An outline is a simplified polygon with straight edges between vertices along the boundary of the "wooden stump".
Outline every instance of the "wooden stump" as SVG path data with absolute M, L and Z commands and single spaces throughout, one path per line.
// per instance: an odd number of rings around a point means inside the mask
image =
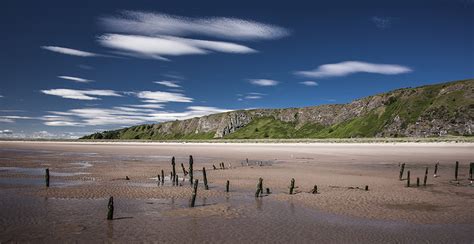
M 420 179 L 421 178 L 417 177 L 416 186 L 419 187 L 420 185 Z
M 213 170 L 217 170 L 216 166 L 213 164 Z
M 48 167 L 45 171 L 45 183 L 46 187 L 49 187 L 50 183 L 50 176 L 49 169 Z
M 159 187 L 161 181 L 159 173 L 157 176 L 157 183 Z
M 175 158 L 173 155 L 172 159 L 172 163 L 171 161 L 172 167 L 172 180 L 174 183 L 176 176 L 175 162 Z
M 130 179 L 127 175 L 125 179 L 126 180 L 130 180 Z
M 368 185 L 365 186 L 365 191 L 368 191 L 369 189 Z
M 474 162 L 472 162 L 470 163 L 469 176 L 469 180 L 472 180 L 470 181 L 474 180 L 473 177 L 474 166 Z
M 295 181 L 294 178 L 292 178 L 290 183 L 290 187 L 289 194 L 292 195 L 294 190 Z
M 170 180 L 173 186 L 175 185 L 175 180 L 174 179 L 173 172 L 170 172 Z
M 271 194 L 270 189 L 271 188 L 266 188 L 266 193 L 267 195 Z
M 161 182 L 163 186 L 164 184 L 164 177 L 165 179 L 164 174 L 164 170 L 161 170 Z
M 455 181 L 458 181 L 458 175 L 459 163 L 460 162 L 456 161 L 455 166 Z
M 408 169 L 407 174 L 407 185 L 405 186 L 410 187 L 410 172 Z
M 226 182 L 226 192 L 229 192 L 229 187 L 230 183 L 228 179 Z
M 313 194 L 317 194 L 318 193 L 318 189 L 317 185 L 314 185 L 314 186 L 311 192 Z
M 108 207 L 107 220 L 113 220 L 114 208 L 114 203 L 112 195 L 109 199 L 108 203 Z
M 435 164 L 434 175 L 434 179 L 435 177 L 436 179 L 438 170 L 439 162 Z
M 255 197 L 258 197 L 262 195 L 263 191 L 263 179 L 261 178 L 259 178 L 259 183 L 257 185 L 257 189 L 255 195 Z
M 190 203 L 190 207 L 194 207 L 195 206 L 195 202 L 197 194 L 198 183 L 198 179 L 194 180 L 193 190 L 192 197 Z
M 428 174 L 428 167 L 425 168 L 425 173 L 424 177 L 423 186 L 426 186 L 427 182 Z
M 205 190 L 209 190 L 207 179 L 207 176 L 205 167 L 203 167 L 203 176 L 204 186 Z
M 405 167 L 405 163 L 402 163 L 400 168 L 399 177 L 400 182 L 402 179 Z
M 189 157 L 189 171 L 190 183 L 192 186 L 193 182 L 193 158 L 191 154 Z
M 183 163 L 181 163 L 182 171 L 183 171 L 183 175 L 186 176 L 188 173 L 185 168 Z

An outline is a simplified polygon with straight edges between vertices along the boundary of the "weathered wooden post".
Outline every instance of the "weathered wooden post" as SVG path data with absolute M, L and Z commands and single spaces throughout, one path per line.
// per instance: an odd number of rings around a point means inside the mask
M 474 164 L 474 162 L 470 162 L 469 173 L 469 180 L 471 180 L 472 182 L 473 178 Z
M 420 185 L 420 179 L 421 178 L 417 177 L 416 186 L 419 187 Z
M 50 178 L 49 169 L 48 167 L 45 171 L 45 183 L 46 187 L 49 187 L 50 183 Z
M 183 171 L 183 175 L 186 176 L 188 173 L 185 168 L 183 163 L 181 163 L 182 171 Z
M 108 204 L 108 209 L 107 220 L 113 220 L 114 207 L 114 203 L 112 195 L 109 199 Z
M 130 180 L 130 179 L 127 175 L 125 179 L 126 180 Z
M 402 163 L 400 168 L 399 177 L 400 182 L 402 179 L 405 167 L 405 163 Z
M 434 175 L 434 179 L 435 177 L 436 179 L 438 170 L 439 162 L 435 164 Z
M 295 181 L 293 177 L 291 180 L 289 194 L 292 195 L 294 190 L 294 187 Z
M 192 186 L 193 182 L 193 158 L 191 154 L 189 157 L 189 171 L 190 183 Z
M 365 191 L 368 191 L 369 189 L 368 185 L 365 186 Z
M 318 189 L 317 185 L 314 185 L 313 190 L 310 192 L 313 194 L 317 194 L 318 193 Z
M 179 178 L 177 174 L 175 176 L 175 186 L 179 186 Z
M 408 169 L 407 174 L 407 187 L 410 187 L 410 172 Z
M 456 161 L 455 166 L 455 181 L 458 181 L 458 175 L 459 163 L 460 162 Z
M 266 193 L 267 195 L 271 194 L 270 188 L 266 188 Z
M 229 189 L 230 183 L 228 179 L 226 182 L 226 192 L 229 192 Z
M 217 170 L 216 166 L 213 164 L 213 170 Z
M 175 158 L 173 155 L 172 159 L 172 163 L 171 161 L 172 167 L 172 180 L 174 183 L 176 174 L 175 163 Z
M 190 205 L 190 207 L 194 207 L 195 206 L 195 202 L 197 194 L 198 183 L 198 179 L 197 178 L 194 182 L 193 191 L 191 200 Z
M 263 189 L 263 179 L 261 178 L 259 178 L 259 183 L 257 185 L 257 190 L 255 196 L 256 197 L 257 197 L 261 196 Z
M 173 172 L 170 172 L 170 180 L 173 186 L 175 185 L 175 180 L 174 179 Z
M 426 186 L 427 182 L 428 174 L 428 167 L 425 168 L 425 173 L 424 177 L 423 186 Z
M 164 170 L 161 170 L 161 182 L 163 186 L 164 184 L 164 177 L 165 179 L 164 174 Z
M 161 178 L 160 180 L 160 176 L 158 173 L 157 178 L 157 183 L 158 187 L 160 184 Z
M 205 167 L 203 167 L 203 176 L 204 186 L 205 190 L 209 190 L 207 179 L 207 176 Z

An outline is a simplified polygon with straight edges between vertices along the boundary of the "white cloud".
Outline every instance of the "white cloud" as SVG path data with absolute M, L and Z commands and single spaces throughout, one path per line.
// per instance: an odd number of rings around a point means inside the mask
M 1 95 L 0 94 L 0 98 L 3 98 L 5 96 Z
M 393 18 L 387 17 L 383 17 L 375 16 L 371 18 L 371 21 L 375 24 L 377 28 L 382 29 L 382 30 L 387 29 L 391 27 L 392 19 Z
M 409 67 L 393 64 L 378 64 L 356 61 L 346 61 L 341 63 L 329 64 L 324 64 L 313 70 L 305 71 L 297 71 L 296 74 L 307 77 L 317 78 L 336 77 L 346 76 L 351 74 L 358 73 L 372 73 L 388 75 L 392 75 L 406 73 L 413 71 Z
M 207 115 L 210 114 L 230 111 L 231 110 L 213 107 L 195 106 L 191 106 L 182 112 L 162 111 L 146 109 L 137 109 L 124 107 L 102 108 L 88 108 L 72 109 L 65 112 L 57 111 L 50 111 L 51 115 L 43 116 L 44 124 L 50 126 L 94 126 L 117 125 L 124 125 L 129 126 L 144 123 L 154 123 L 175 120 L 180 120 Z
M 55 52 L 68 55 L 83 57 L 93 57 L 102 56 L 102 55 L 94 53 L 83 51 L 75 49 L 68 48 L 55 46 L 41 46 L 41 48 L 54 52 Z
M 64 98 L 82 100 L 99 100 L 101 99 L 96 96 L 113 96 L 118 97 L 123 96 L 112 90 L 84 90 L 64 89 L 52 89 L 48 90 L 41 90 L 42 93 L 50 95 L 58 96 Z
M 177 84 L 178 82 L 179 81 L 174 81 L 165 80 L 161 81 L 155 81 L 154 83 L 162 85 L 169 87 L 176 88 L 180 88 L 181 86 Z
M 113 34 L 106 34 L 99 37 L 98 40 L 100 44 L 106 47 L 119 50 L 116 53 L 129 56 L 141 58 L 149 58 L 153 59 L 168 60 L 163 56 L 176 56 L 187 55 L 206 54 L 212 51 L 230 53 L 251 53 L 256 51 L 248 47 L 234 43 L 217 41 L 194 40 L 194 39 L 179 38 L 168 36 L 149 37 L 145 36 Z
M 235 18 L 218 17 L 202 18 L 192 18 L 170 15 L 159 13 L 132 11 L 124 11 L 120 16 L 114 17 L 107 17 L 101 18 L 101 22 L 106 28 L 115 32 L 130 33 L 145 35 L 159 35 L 188 36 L 193 35 L 208 36 L 227 39 L 243 40 L 276 39 L 290 35 L 287 29 L 273 25 L 266 24 L 254 21 Z
M 58 76 L 58 78 L 69 80 L 77 82 L 84 83 L 92 82 L 94 80 L 90 80 L 77 77 L 69 76 Z
M 239 101 L 248 100 L 254 100 L 264 98 L 262 97 L 266 95 L 267 94 L 255 92 L 248 92 L 250 93 L 242 94 L 237 94 L 238 98 L 237 100 Z
M 249 82 L 254 85 L 261 86 L 274 86 L 278 85 L 279 82 L 274 80 L 266 79 L 250 79 Z
M 144 108 L 157 109 L 165 107 L 162 105 L 164 104 L 141 104 L 137 105 L 127 105 L 130 107 Z
M 0 122 L 3 123 L 13 123 L 17 120 L 20 119 L 27 120 L 32 119 L 36 119 L 32 117 L 22 116 L 13 115 L 9 115 L 7 116 L 0 116 Z
M 179 93 L 166 92 L 160 91 L 144 91 L 136 93 L 137 97 L 142 99 L 147 103 L 160 103 L 175 102 L 179 102 L 188 103 L 193 101 L 193 99 L 189 97 L 187 97 L 183 94 Z
M 304 81 L 299 83 L 307 86 L 318 86 L 319 84 L 317 82 L 313 81 Z

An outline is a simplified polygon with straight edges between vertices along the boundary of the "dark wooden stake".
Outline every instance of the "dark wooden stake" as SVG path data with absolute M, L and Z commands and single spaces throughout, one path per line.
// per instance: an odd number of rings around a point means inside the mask
M 48 167 L 45 171 L 45 183 L 46 187 L 49 187 L 50 183 L 50 176 Z
M 127 175 L 125 179 L 126 180 L 130 180 L 130 179 Z
M 192 186 L 193 182 L 193 158 L 191 154 L 189 157 L 189 171 L 190 183 Z
M 266 192 L 267 196 L 269 194 L 271 194 L 270 188 L 266 188 Z
M 216 166 L 213 164 L 213 170 L 217 170 Z
M 165 179 L 164 174 L 164 170 L 161 170 L 161 182 L 163 186 L 164 182 L 164 177 Z
M 179 186 L 179 178 L 177 174 L 175 176 L 175 186 Z
M 197 194 L 198 183 L 198 179 L 197 178 L 194 182 L 193 188 L 192 199 L 191 197 L 190 207 L 194 207 L 195 206 L 195 202 Z
M 410 172 L 408 169 L 407 174 L 407 187 L 410 187 Z
M 458 181 L 458 175 L 459 163 L 460 162 L 456 161 L 455 166 L 455 181 Z
M 161 178 L 160 180 L 160 176 L 158 173 L 157 178 L 157 183 L 158 187 L 160 184 Z
M 230 183 L 228 179 L 226 182 L 226 192 L 229 192 L 229 189 Z
M 173 187 L 175 184 L 175 180 L 174 179 L 173 172 L 170 172 L 170 182 L 171 180 Z
M 203 176 L 204 186 L 205 190 L 209 190 L 207 179 L 207 176 L 205 167 L 203 167 Z
M 423 186 L 426 186 L 427 182 L 428 174 L 428 167 L 425 168 L 425 173 L 424 177 Z
M 291 179 L 289 194 L 291 194 L 289 195 L 293 194 L 295 182 L 294 178 Z
M 365 191 L 368 191 L 369 189 L 368 185 L 365 186 Z
M 402 163 L 400 168 L 399 177 L 400 182 L 402 179 L 405 167 L 405 163 Z
M 434 175 L 435 179 L 437 176 L 438 168 L 439 164 L 439 162 L 435 164 Z
M 262 195 L 263 191 L 263 179 L 261 178 L 259 178 L 259 183 L 257 185 L 257 190 L 255 194 L 255 197 L 258 197 Z
M 418 176 L 417 179 L 416 186 L 419 187 L 420 185 L 420 179 Z
M 186 176 L 188 173 L 185 168 L 183 163 L 181 163 L 182 171 L 183 171 L 183 175 Z
M 107 220 L 113 220 L 114 208 L 114 203 L 112 195 L 109 199 L 108 203 L 108 207 Z
M 310 192 L 313 194 L 317 194 L 318 193 L 318 189 L 317 185 L 314 185 L 313 190 Z
M 470 162 L 469 173 L 469 180 L 472 181 L 473 179 L 474 164 L 474 162 Z
M 171 161 L 172 167 L 172 180 L 175 181 L 176 174 L 175 163 L 175 158 L 173 155 L 172 159 L 172 163 Z

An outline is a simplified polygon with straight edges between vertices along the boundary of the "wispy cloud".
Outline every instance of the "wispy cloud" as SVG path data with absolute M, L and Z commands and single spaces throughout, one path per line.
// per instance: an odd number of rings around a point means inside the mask
M 95 68 L 89 65 L 81 64 L 77 66 L 80 68 L 86 70 L 92 70 Z
M 99 37 L 98 40 L 100 44 L 106 47 L 118 50 L 119 54 L 140 58 L 146 58 L 164 60 L 169 60 L 164 56 L 176 56 L 187 55 L 206 54 L 213 51 L 217 52 L 234 53 L 251 53 L 256 52 L 254 49 L 238 44 L 228 42 L 199 40 L 173 37 L 169 36 L 150 37 L 146 36 L 115 34 L 106 34 Z
M 345 76 L 356 73 L 371 73 L 389 75 L 403 74 L 404 73 L 412 72 L 411 68 L 405 66 L 393 64 L 380 64 L 370 63 L 358 61 L 346 61 L 341 63 L 329 64 L 324 64 L 313 70 L 305 71 L 300 71 L 294 72 L 298 75 L 308 77 L 317 78 L 338 77 Z
M 304 81 L 299 83 L 302 84 L 306 86 L 318 86 L 319 84 L 317 82 L 313 81 Z
M 41 90 L 42 93 L 49 95 L 58 96 L 64 98 L 82 100 L 99 100 L 98 96 L 110 96 L 119 97 L 123 95 L 121 95 L 115 91 L 111 90 L 84 90 L 64 89 L 52 89 L 48 90 Z
M 261 86 L 275 86 L 279 84 L 279 82 L 275 80 L 267 79 L 249 79 L 249 82 L 254 85 Z
M 194 35 L 215 37 L 220 39 L 249 40 L 275 39 L 288 36 L 289 32 L 287 29 L 273 25 L 243 19 L 222 17 L 193 18 L 170 15 L 161 13 L 130 11 L 124 11 L 118 16 L 112 16 L 101 18 L 100 21 L 107 29 L 115 32 L 130 33 L 145 35 L 154 35 L 189 36 Z
M 377 28 L 382 29 L 382 30 L 387 29 L 391 27 L 392 19 L 393 18 L 387 17 L 373 16 L 371 19 L 371 21 L 375 24 Z
M 241 94 L 237 94 L 237 100 L 239 101 L 250 100 L 254 100 L 264 98 L 262 97 L 266 95 L 267 94 L 255 92 L 249 92 L 251 93 Z
M 58 76 L 58 78 L 64 79 L 66 80 L 70 80 L 76 82 L 84 83 L 93 82 L 93 80 L 90 80 L 82 78 L 70 76 Z
M 177 84 L 179 82 L 177 81 L 164 80 L 162 81 L 155 81 L 154 83 L 169 87 L 174 88 L 180 88 L 181 86 Z
M 5 96 L 1 95 L 0 94 L 0 98 L 3 98 Z
M 102 56 L 102 55 L 90 52 L 73 49 L 64 47 L 52 46 L 41 46 L 41 48 L 54 52 L 69 55 L 83 57 L 95 57 Z
M 32 117 L 25 116 L 9 115 L 4 115 L 0 116 L 0 122 L 3 123 L 13 123 L 17 121 L 15 120 L 26 120 L 35 119 Z
M 72 109 L 65 112 L 57 111 L 51 111 L 49 115 L 43 116 L 44 124 L 50 126 L 94 126 L 117 125 L 126 125 L 128 126 L 142 123 L 171 121 L 172 120 L 180 120 L 207 115 L 210 114 L 229 111 L 231 110 L 213 107 L 195 106 L 189 106 L 186 110 L 181 112 L 165 111 L 161 111 L 149 109 L 138 109 L 126 107 L 100 108 L 86 108 Z
M 146 103 L 160 103 L 175 102 L 188 103 L 193 101 L 193 99 L 189 97 L 188 97 L 181 93 L 177 93 L 158 91 L 141 91 L 136 94 L 138 98 L 140 98 Z
M 162 104 L 158 104 L 154 103 L 156 104 L 146 104 L 130 105 L 127 106 L 131 107 L 144 108 L 155 109 L 159 109 L 164 107 L 164 105 Z

